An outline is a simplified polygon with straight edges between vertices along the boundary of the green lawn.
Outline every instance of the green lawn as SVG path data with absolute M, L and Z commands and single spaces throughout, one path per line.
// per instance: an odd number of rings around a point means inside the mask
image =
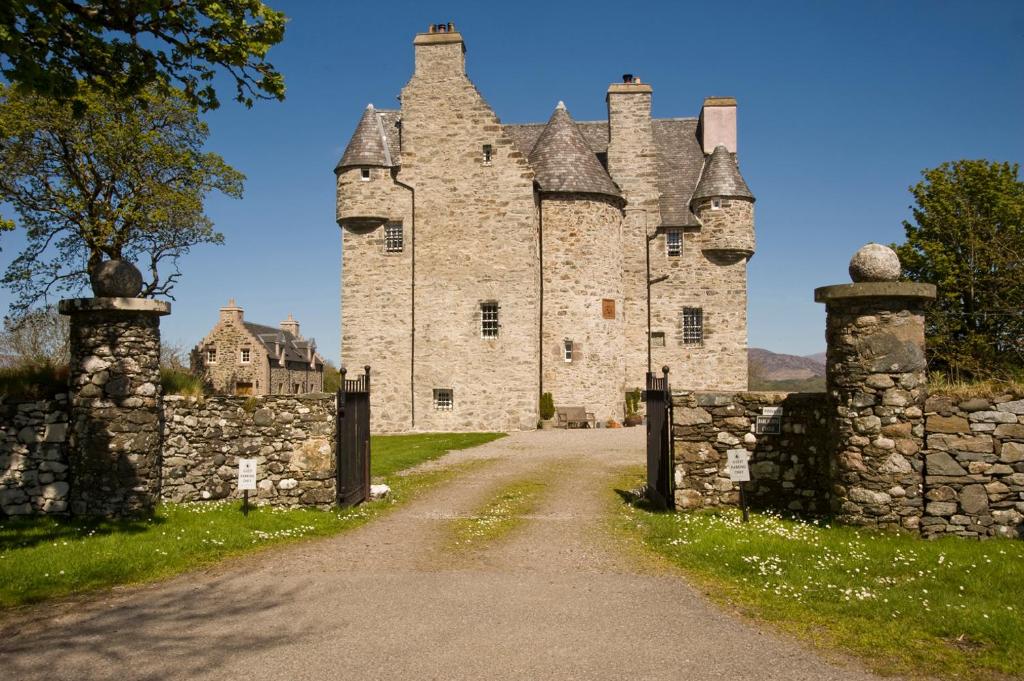
M 524 516 L 534 511 L 546 485 L 542 480 L 530 478 L 512 482 L 502 488 L 481 508 L 470 516 L 453 520 L 451 524 L 453 548 L 460 550 L 471 550 L 506 536 L 523 522 Z
M 738 509 L 674 514 L 650 512 L 635 501 L 621 506 L 620 526 L 679 567 L 715 599 L 736 606 L 750 616 L 772 622 L 819 645 L 857 654 L 878 672 L 955 679 L 1024 679 L 1024 542 L 1012 540 L 973 541 L 951 538 L 935 541 L 788 519 L 752 512 L 750 524 L 743 524 Z M 631 478 L 619 487 L 627 489 L 637 479 Z
M 441 433 L 377 436 L 371 437 L 371 475 L 375 478 L 388 477 L 398 471 L 410 468 L 420 463 L 438 458 L 448 451 L 469 448 L 490 442 L 505 436 L 504 433 L 485 433 Z
M 129 520 L 31 518 L 0 520 L 0 607 L 10 607 L 112 586 L 160 579 L 275 544 L 334 534 L 362 525 L 432 485 L 463 471 L 464 466 L 395 477 L 394 472 L 440 456 L 448 450 L 465 448 L 501 437 L 497 434 L 427 435 L 373 437 L 371 458 L 374 476 L 382 476 L 393 490 L 388 499 L 367 503 L 355 508 L 328 511 L 255 508 L 245 517 L 238 501 L 162 504 L 150 518 Z

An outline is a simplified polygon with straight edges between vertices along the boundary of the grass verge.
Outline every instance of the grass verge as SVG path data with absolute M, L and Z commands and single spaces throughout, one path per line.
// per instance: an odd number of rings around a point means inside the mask
M 452 547 L 457 550 L 475 550 L 486 543 L 498 540 L 506 536 L 523 523 L 523 517 L 536 509 L 540 496 L 546 488 L 546 484 L 538 479 L 531 478 L 515 481 L 503 487 L 481 508 L 475 513 L 467 517 L 457 519 L 451 522 Z
M 392 436 L 374 437 L 372 458 L 386 474 L 392 493 L 385 499 L 366 503 L 354 508 L 328 510 L 254 508 L 244 517 L 239 500 L 160 505 L 152 516 L 144 519 L 30 518 L 0 520 L 0 609 L 116 586 L 153 581 L 215 563 L 223 559 L 298 540 L 333 535 L 365 524 L 430 487 L 472 469 L 478 462 L 398 476 L 393 473 L 451 450 L 478 445 L 476 438 L 466 437 L 455 441 L 448 434 L 418 436 L 415 453 L 389 442 Z
M 633 497 L 617 514 L 618 526 L 681 569 L 714 599 L 739 608 L 744 614 L 768 621 L 817 645 L 858 655 L 878 673 L 976 680 L 1024 678 L 1024 569 L 1024 543 L 1011 540 L 969 541 L 953 538 L 934 541 L 752 513 L 749 524 L 743 524 L 738 509 L 679 514 L 651 512 Z M 632 496 L 622 491 L 640 483 L 633 475 L 619 482 L 621 496 Z
M 424 462 L 437 459 L 448 451 L 470 448 L 505 437 L 504 433 L 441 433 L 375 436 L 371 436 L 371 476 L 375 478 L 386 477 Z

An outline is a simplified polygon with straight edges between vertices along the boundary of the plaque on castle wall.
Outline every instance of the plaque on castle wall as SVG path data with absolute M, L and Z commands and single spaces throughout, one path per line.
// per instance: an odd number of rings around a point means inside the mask
M 604 319 L 608 319 L 615 320 L 615 301 L 612 299 L 602 299 L 602 315 Z
M 756 417 L 755 426 L 755 434 L 781 434 L 781 415 L 777 416 L 771 415 L 761 415 Z

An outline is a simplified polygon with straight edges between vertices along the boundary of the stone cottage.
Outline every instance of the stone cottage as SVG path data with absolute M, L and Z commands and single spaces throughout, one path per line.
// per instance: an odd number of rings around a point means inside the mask
M 651 118 L 652 86 L 629 74 L 607 88 L 607 121 L 576 121 L 560 101 L 546 123 L 502 124 L 466 74 L 464 38 L 446 23 L 414 37 L 415 67 L 394 111 L 367 106 L 336 168 L 336 217 L 342 233 L 342 362 L 349 366 L 373 365 L 373 429 L 379 432 L 531 429 L 537 426 L 539 395 L 551 391 L 557 406 L 583 406 L 601 421 L 623 419 L 625 391 L 642 386 L 647 369 L 669 365 L 674 387 L 693 389 L 747 389 L 747 263 L 754 251 L 753 197 L 737 165 L 736 100 L 726 97 L 706 97 L 698 118 Z
M 324 360 L 316 351 L 315 339 L 305 339 L 301 336 L 299 323 L 290 314 L 277 328 L 245 321 L 244 310 L 231 299 L 225 307 L 220 308 L 220 319 L 208 335 L 191 352 L 191 370 L 203 378 L 218 393 L 240 395 L 299 394 L 323 391 Z

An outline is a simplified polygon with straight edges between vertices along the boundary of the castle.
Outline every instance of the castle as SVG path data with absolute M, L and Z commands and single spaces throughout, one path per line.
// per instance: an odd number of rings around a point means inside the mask
M 556 406 L 583 406 L 601 421 L 623 419 L 625 392 L 642 386 L 647 369 L 669 365 L 674 388 L 744 390 L 747 386 L 746 265 L 754 251 L 753 196 L 739 172 L 736 159 L 736 101 L 728 97 L 706 97 L 699 118 L 651 118 L 652 86 L 628 74 L 607 89 L 608 120 L 576 123 L 561 102 L 546 123 L 503 125 L 465 73 L 465 42 L 451 24 L 439 24 L 414 39 L 415 71 L 402 91 L 400 110 L 366 109 L 336 168 L 336 217 L 342 232 L 342 363 L 350 367 L 373 366 L 372 425 L 374 432 L 508 430 L 536 428 L 540 393 L 551 392 Z

